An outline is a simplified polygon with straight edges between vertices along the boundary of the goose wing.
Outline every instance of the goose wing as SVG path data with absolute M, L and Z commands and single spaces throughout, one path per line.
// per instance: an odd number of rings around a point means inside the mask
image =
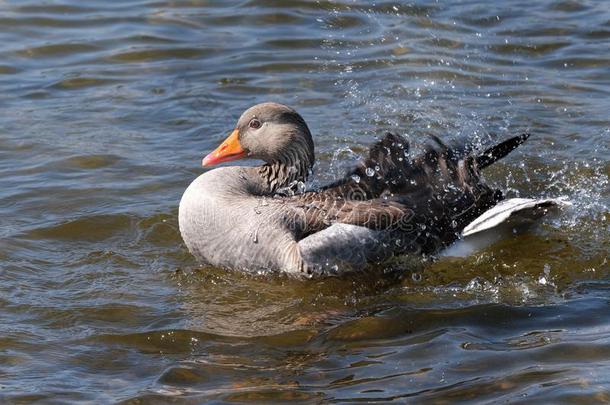
M 342 179 L 319 190 L 290 197 L 290 203 L 302 213 L 305 225 L 300 235 L 301 239 L 326 229 L 335 224 L 348 224 L 383 233 L 376 235 L 390 236 L 396 243 L 393 253 L 415 252 L 431 254 L 448 245 L 460 237 L 462 230 L 476 218 L 502 200 L 502 193 L 486 185 L 480 177 L 480 168 L 488 166 L 507 154 L 527 139 L 527 134 L 512 138 L 478 154 L 467 151 L 458 152 L 448 147 L 439 138 L 431 137 L 432 141 L 418 157 L 409 158 L 409 143 L 400 136 L 388 133 L 370 149 L 367 157 Z

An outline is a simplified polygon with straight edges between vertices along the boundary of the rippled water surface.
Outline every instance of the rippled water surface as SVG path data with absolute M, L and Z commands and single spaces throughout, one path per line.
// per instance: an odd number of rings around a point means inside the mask
M 0 398 L 3 402 L 196 403 L 207 401 L 277 401 L 329 402 L 372 401 L 423 402 L 610 403 L 610 285 L 608 255 L 610 244 L 610 7 L 609 1 L 481 1 L 429 2 L 140 0 L 136 1 L 0 0 Z M 527 232 L 497 242 L 466 257 L 443 257 L 431 262 L 398 263 L 398 273 L 304 281 L 275 276 L 247 276 L 199 266 L 183 246 L 177 227 L 177 207 L 182 191 L 202 171 L 199 160 L 228 134 L 242 109 L 267 99 L 292 105 L 305 117 L 314 133 L 318 158 L 316 178 L 320 183 L 336 178 L 385 130 L 395 130 L 415 140 L 428 133 L 481 145 L 527 130 L 534 136 L 507 159 L 486 171 L 486 178 L 512 196 L 568 196 L 574 206 L 553 214 Z

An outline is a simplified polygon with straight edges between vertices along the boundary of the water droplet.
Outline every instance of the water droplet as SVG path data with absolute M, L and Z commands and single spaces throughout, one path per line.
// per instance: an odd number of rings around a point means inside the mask
M 352 180 L 357 183 L 361 182 L 360 181 L 360 176 L 354 174 L 354 175 L 351 176 Z
M 543 268 L 544 273 L 547 277 L 550 274 L 551 266 L 547 263 L 546 263 Z
M 257 229 L 255 230 L 251 233 L 251 235 L 253 243 L 258 243 L 258 229 Z
M 375 172 L 372 168 L 368 167 L 367 166 L 366 172 L 365 170 L 367 176 L 372 177 L 375 173 Z
M 451 225 L 454 229 L 457 228 L 457 221 L 453 220 L 451 223 Z

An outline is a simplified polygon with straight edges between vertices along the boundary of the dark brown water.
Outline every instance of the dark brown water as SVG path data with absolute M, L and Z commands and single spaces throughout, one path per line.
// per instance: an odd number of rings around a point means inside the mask
M 0 0 L 0 398 L 1 402 L 198 403 L 209 401 L 276 401 L 331 402 L 370 401 L 425 402 L 610 403 L 610 189 L 610 3 L 606 1 L 477 1 L 425 3 L 326 1 L 78 1 Z M 201 172 L 200 159 L 228 134 L 240 112 L 252 104 L 269 100 L 287 103 L 301 111 L 315 135 L 319 160 L 316 177 L 320 183 L 340 175 L 376 136 L 389 128 L 416 139 L 426 133 L 482 144 L 529 129 L 534 135 L 519 151 L 486 172 L 487 179 L 513 196 L 568 196 L 574 207 L 550 216 L 528 232 L 505 239 L 467 257 L 399 264 L 403 274 L 306 281 L 267 276 L 247 276 L 198 266 L 183 246 L 177 227 L 177 207 L 182 191 Z

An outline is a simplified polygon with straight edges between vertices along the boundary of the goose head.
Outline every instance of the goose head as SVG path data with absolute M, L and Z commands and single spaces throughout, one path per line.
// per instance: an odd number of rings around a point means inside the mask
M 219 146 L 202 160 L 202 166 L 207 167 L 244 158 L 259 159 L 270 165 L 279 165 L 289 167 L 299 172 L 310 170 L 314 162 L 314 147 L 312 137 L 309 129 L 303 118 L 293 108 L 277 103 L 262 103 L 249 108 L 242 114 L 230 136 Z

